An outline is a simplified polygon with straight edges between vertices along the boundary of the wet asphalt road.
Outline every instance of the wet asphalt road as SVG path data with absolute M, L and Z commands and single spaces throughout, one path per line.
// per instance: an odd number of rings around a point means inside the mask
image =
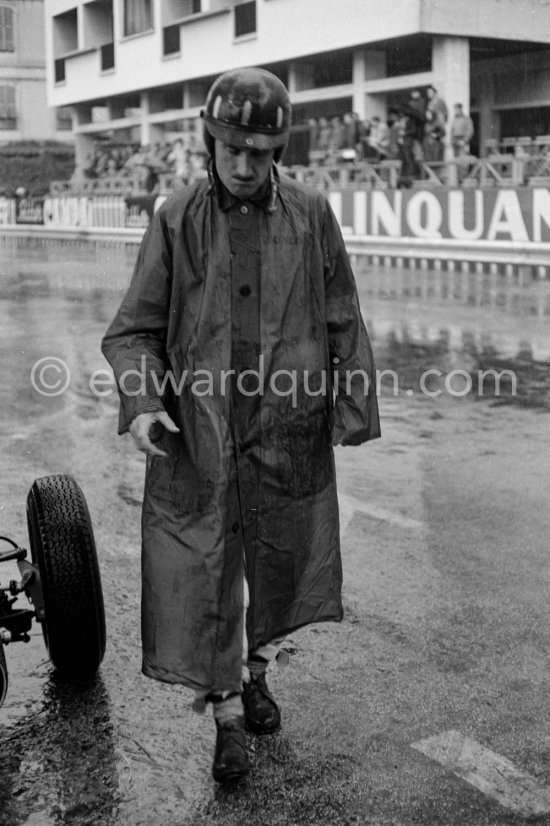
M 140 576 L 139 529 L 143 460 L 127 439 L 116 436 L 117 408 L 114 394 L 99 397 L 90 391 L 90 375 L 104 367 L 98 341 L 116 309 L 132 255 L 106 248 L 93 257 L 77 246 L 57 249 L 34 247 L 21 252 L 1 250 L 0 315 L 2 334 L 0 532 L 26 544 L 25 497 L 34 477 L 70 472 L 82 486 L 90 508 L 100 560 L 107 618 L 108 647 L 100 673 L 93 684 L 75 690 L 56 681 L 37 624 L 30 643 L 6 648 L 10 678 L 7 701 L 0 711 L 0 826 L 85 826 L 289 826 L 293 824 L 395 826 L 519 826 L 536 807 L 531 797 L 518 812 L 513 789 L 497 802 L 494 776 L 482 791 L 412 745 L 454 730 L 508 760 L 543 792 L 550 786 L 550 508 L 548 361 L 550 354 L 550 283 L 461 274 L 377 272 L 356 262 L 362 302 L 380 367 L 395 370 L 400 380 L 397 396 L 385 378 L 382 392 L 383 440 L 337 453 L 345 578 L 345 621 L 303 629 L 289 641 L 290 667 L 271 673 L 270 684 L 282 704 L 283 732 L 266 738 L 249 738 L 253 767 L 249 781 L 234 789 L 218 789 L 209 776 L 214 734 L 212 719 L 191 712 L 192 692 L 146 680 L 140 673 L 139 606 Z M 490 366 L 517 372 L 518 396 L 504 382 L 502 397 L 419 393 L 419 378 L 426 369 L 475 373 Z M 29 381 L 33 364 L 49 355 L 64 360 L 72 373 L 67 390 L 58 396 L 41 396 Z M 11 565 L 0 567 L 0 583 L 18 575 Z M 550 808 L 535 820 L 550 825 Z M 454 373 L 454 387 L 460 391 L 461 374 Z

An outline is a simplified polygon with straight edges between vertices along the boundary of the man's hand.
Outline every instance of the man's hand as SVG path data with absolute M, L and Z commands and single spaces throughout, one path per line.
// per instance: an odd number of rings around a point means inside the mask
M 150 435 L 151 427 L 157 422 L 172 433 L 178 433 L 179 429 L 164 410 L 139 414 L 131 423 L 129 429 L 138 450 L 154 456 L 166 457 L 168 454 L 155 446 L 151 440 Z

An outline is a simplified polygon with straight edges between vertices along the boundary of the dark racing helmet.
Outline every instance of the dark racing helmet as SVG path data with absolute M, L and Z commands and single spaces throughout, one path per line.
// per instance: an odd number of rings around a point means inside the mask
M 291 113 L 291 105 L 287 89 L 277 77 L 268 71 L 257 68 L 241 68 L 226 72 L 215 80 L 208 93 L 204 110 L 201 112 L 204 128 L 204 141 L 209 154 L 213 156 L 215 139 L 236 147 L 264 150 L 275 149 L 275 159 L 278 160 L 289 137 Z

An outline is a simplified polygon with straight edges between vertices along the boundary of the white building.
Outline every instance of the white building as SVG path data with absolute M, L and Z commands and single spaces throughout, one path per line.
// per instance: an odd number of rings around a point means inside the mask
M 306 0 L 45 0 L 47 72 L 49 103 L 56 107 L 74 107 L 80 161 L 90 150 L 94 139 L 133 140 L 146 144 L 173 138 L 176 133 L 194 126 L 211 80 L 224 69 L 255 64 L 275 71 L 288 86 L 294 106 L 296 125 L 310 118 L 354 111 L 362 118 L 382 113 L 414 89 L 433 84 L 450 107 L 460 101 L 475 119 L 477 143 L 472 147 L 480 152 L 486 139 L 503 135 L 550 133 L 550 4 L 543 0 Z
M 47 105 L 46 86 L 46 71 L 44 49 L 44 0 L 0 0 L 0 142 L 23 140 L 38 140 L 53 139 L 72 140 L 72 123 L 70 110 L 63 108 L 53 110 Z

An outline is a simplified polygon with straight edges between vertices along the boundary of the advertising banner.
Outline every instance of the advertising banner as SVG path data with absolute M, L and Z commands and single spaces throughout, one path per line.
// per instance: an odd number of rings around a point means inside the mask
M 456 189 L 344 190 L 329 192 L 329 199 L 344 232 L 356 235 L 385 238 L 454 239 L 460 241 L 509 241 L 523 244 L 531 242 L 550 242 L 550 190 L 546 188 L 494 188 L 483 189 Z

